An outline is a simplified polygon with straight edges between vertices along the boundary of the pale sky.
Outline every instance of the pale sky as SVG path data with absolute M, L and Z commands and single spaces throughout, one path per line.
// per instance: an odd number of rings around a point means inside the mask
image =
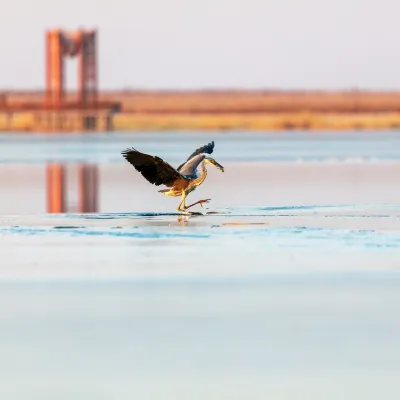
M 44 37 L 46 29 L 56 27 L 74 30 L 79 27 L 99 29 L 99 68 L 100 88 L 259 88 L 328 89 L 335 88 L 400 89 L 400 0 L 141 0 L 10 0 L 0 8 L 0 40 L 1 58 L 0 89 L 44 88 Z M 68 86 L 75 85 L 75 62 L 68 61 Z

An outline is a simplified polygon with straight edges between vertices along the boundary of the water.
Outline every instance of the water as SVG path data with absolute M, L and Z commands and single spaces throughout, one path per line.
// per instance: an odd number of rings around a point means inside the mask
M 348 399 L 399 398 L 400 338 L 400 242 L 399 137 L 396 133 L 313 134 L 305 132 L 256 134 L 185 133 L 66 135 L 0 135 L 2 153 L 0 171 L 2 194 L 0 201 L 0 340 L 3 345 L 0 360 L 0 396 L 9 399 L 177 399 Z M 224 174 L 211 169 L 205 183 L 190 198 L 190 202 L 204 197 L 213 199 L 200 216 L 183 216 L 176 214 L 177 199 L 163 197 L 120 157 L 120 150 L 132 146 L 164 158 L 174 165 L 185 159 L 194 149 L 211 140 L 216 140 L 214 157 L 227 168 Z M 44 165 L 51 160 L 68 164 L 84 161 L 98 162 L 100 170 L 100 214 L 45 214 Z
M 49 135 L 16 133 L 0 135 L 0 146 L 2 150 L 0 163 L 21 163 L 68 162 L 122 163 L 123 159 L 120 154 L 125 148 L 134 147 L 141 151 L 157 155 L 174 163 L 181 163 L 198 147 L 212 140 L 216 142 L 215 152 L 221 162 L 309 161 L 356 161 L 391 161 L 400 159 L 400 135 L 396 132 L 371 133 L 367 132 L 345 133 L 314 132 L 268 133 L 234 132 L 230 133 L 208 132 L 190 132 L 134 133 L 113 133 L 77 134 L 53 134 Z

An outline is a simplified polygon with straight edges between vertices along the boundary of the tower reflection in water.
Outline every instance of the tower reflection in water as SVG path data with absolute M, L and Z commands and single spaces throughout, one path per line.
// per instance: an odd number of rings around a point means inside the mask
M 98 212 L 98 165 L 83 163 L 75 165 L 76 168 L 69 168 L 67 165 L 59 163 L 48 163 L 46 169 L 47 213 L 64 213 L 68 212 L 89 213 Z M 71 203 L 71 194 L 77 194 L 77 199 L 75 204 Z M 75 182 L 75 193 L 71 187 Z M 75 176 L 71 176 L 73 171 L 75 169 Z

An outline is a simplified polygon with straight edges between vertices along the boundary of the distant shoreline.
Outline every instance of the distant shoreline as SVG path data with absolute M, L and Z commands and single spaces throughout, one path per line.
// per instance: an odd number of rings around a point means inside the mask
M 113 130 L 122 131 L 147 131 L 192 130 L 217 131 L 234 130 L 261 131 L 269 130 L 278 131 L 303 130 L 336 131 L 361 130 L 400 130 L 400 91 L 317 91 L 237 90 L 194 90 L 182 91 L 166 90 L 162 91 L 156 90 L 110 90 L 98 92 L 99 101 L 121 103 L 121 111 L 113 115 L 112 119 Z M 0 91 L 0 131 L 37 131 L 37 111 L 24 108 L 24 103 L 37 104 L 44 102 L 45 95 L 44 91 Z M 72 93 L 67 93 L 66 101 L 73 101 L 76 96 Z
M 355 131 L 359 130 L 372 131 L 400 131 L 400 112 L 396 113 L 350 113 L 346 114 L 318 113 L 297 113 L 241 114 L 150 114 L 118 113 L 113 116 L 113 131 L 129 132 L 158 131 L 250 131 L 256 132 L 271 131 L 292 131 L 296 130 L 319 131 Z M 33 113 L 26 112 L 13 115 L 11 123 L 6 116 L 0 114 L 0 132 L 38 132 L 35 128 L 35 117 Z

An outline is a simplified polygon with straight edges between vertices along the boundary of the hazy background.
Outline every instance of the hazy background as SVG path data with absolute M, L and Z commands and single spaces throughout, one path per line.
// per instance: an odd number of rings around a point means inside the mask
M 400 89 L 400 54 L 397 50 L 400 27 L 398 20 L 400 5 L 396 0 L 343 0 L 331 1 L 309 0 L 298 1 L 284 0 L 205 0 L 199 1 L 171 0 L 167 1 L 103 0 L 16 0 L 1 8 L 0 47 L 2 54 L 0 88 L 42 88 L 44 84 L 44 30 L 56 27 L 71 29 L 82 27 L 99 29 L 99 42 L 100 88 L 196 88 L 213 87 L 260 88 L 349 88 Z M 68 71 L 68 87 L 75 86 L 75 61 L 71 61 Z

